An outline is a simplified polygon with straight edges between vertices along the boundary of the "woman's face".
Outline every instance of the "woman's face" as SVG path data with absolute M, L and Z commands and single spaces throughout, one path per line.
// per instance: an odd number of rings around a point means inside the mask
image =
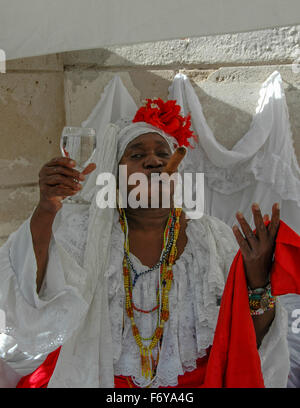
M 151 173 L 161 173 L 168 162 L 172 154 L 170 147 L 164 138 L 157 133 L 146 133 L 139 136 L 129 143 L 119 164 L 122 165 L 127 165 L 127 188 L 128 194 L 137 187 L 138 183 L 135 185 L 128 184 L 129 177 L 135 173 L 141 173 L 145 175 L 148 181 L 147 188 L 148 207 L 150 206 L 151 192 Z M 160 201 L 161 203 L 161 196 L 162 188 L 161 183 L 159 183 Z M 174 188 L 173 187 L 173 183 L 171 183 L 170 195 L 173 195 Z

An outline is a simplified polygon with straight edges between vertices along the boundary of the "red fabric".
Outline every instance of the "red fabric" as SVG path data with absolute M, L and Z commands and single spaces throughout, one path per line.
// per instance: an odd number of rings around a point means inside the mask
M 186 117 L 181 116 L 180 113 L 181 107 L 177 105 L 176 100 L 169 100 L 164 103 L 162 99 L 159 98 L 155 99 L 147 99 L 146 105 L 142 107 L 137 111 L 132 123 L 139 122 L 146 122 L 162 130 L 176 139 L 179 146 L 184 146 L 193 148 L 187 139 L 192 138 L 197 140 L 197 136 L 191 131 L 191 117 L 189 113 Z
M 264 387 L 264 383 L 261 368 L 260 359 L 257 349 L 255 332 L 249 308 L 247 288 L 242 256 L 239 250 L 231 266 L 222 298 L 217 325 L 212 346 L 209 357 L 198 360 L 198 366 L 196 370 L 179 377 L 179 387 L 195 388 L 199 387 L 230 388 L 257 388 Z M 281 295 L 289 293 L 300 294 L 300 274 L 299 270 L 300 258 L 300 237 L 281 220 L 276 239 L 275 257 L 271 273 L 272 295 Z M 43 364 L 31 374 L 22 378 L 16 388 L 45 388 L 49 381 L 54 370 L 60 349 L 51 353 Z M 125 382 L 129 388 L 126 377 L 116 377 L 116 388 L 124 388 Z
M 60 347 L 48 355 L 45 361 L 32 373 L 25 376 L 21 378 L 16 387 L 17 388 L 46 388 L 54 371 L 61 347 Z
M 278 232 L 275 250 L 275 265 L 274 265 L 271 277 L 272 295 L 277 296 L 289 293 L 300 294 L 300 271 L 299 267 L 300 263 L 300 237 L 283 222 L 281 222 L 281 226 Z

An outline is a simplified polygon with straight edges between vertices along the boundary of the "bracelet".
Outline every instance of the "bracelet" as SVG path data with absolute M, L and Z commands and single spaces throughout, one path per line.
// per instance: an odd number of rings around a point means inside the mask
M 276 297 L 271 295 L 271 285 L 269 282 L 264 288 L 260 288 L 252 289 L 248 287 L 248 292 L 250 311 L 251 316 L 256 315 L 261 315 L 267 311 L 273 309 L 274 309 L 276 301 Z

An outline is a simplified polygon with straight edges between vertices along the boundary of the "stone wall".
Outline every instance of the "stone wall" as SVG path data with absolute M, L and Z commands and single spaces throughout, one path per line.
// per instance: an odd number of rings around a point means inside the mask
M 138 105 L 144 98 L 157 96 L 167 98 L 168 88 L 176 73 L 183 72 L 189 76 L 203 107 L 204 114 L 217 140 L 229 149 L 248 131 L 258 101 L 260 85 L 275 69 L 281 73 L 284 83 L 296 153 L 300 163 L 300 66 L 294 66 L 300 55 L 300 26 L 244 33 L 169 41 L 66 53 L 59 55 L 12 62 L 8 69 L 8 73 L 0 75 L 0 117 L 2 125 L 0 131 L 1 148 L 0 153 L 1 178 L 0 201 L 0 236 L 3 241 L 30 213 L 38 198 L 37 180 L 39 168 L 44 162 L 58 153 L 58 142 L 65 119 L 68 125 L 78 125 L 85 120 L 101 96 L 105 86 L 117 73 Z
M 183 72 L 190 78 L 202 105 L 205 116 L 217 140 L 230 149 L 248 130 L 257 104 L 261 85 L 273 71 L 278 70 L 282 75 L 298 159 L 300 159 L 300 65 L 293 69 L 293 64 L 296 60 L 300 61 L 300 26 L 290 27 L 244 33 L 160 42 L 65 53 L 63 56 L 65 68 L 65 97 L 67 122 L 73 125 L 78 125 L 85 120 L 99 99 L 107 83 L 117 73 L 139 106 L 143 98 L 159 96 L 167 99 L 168 88 L 176 73 Z
M 44 163 L 54 156 L 59 155 L 58 142 L 60 133 L 65 122 L 64 97 L 64 76 L 62 58 L 56 54 L 51 56 L 11 61 L 7 63 L 6 74 L 0 74 L 0 215 L 0 245 L 4 243 L 10 233 L 17 229 L 22 222 L 30 215 L 38 200 L 39 194 L 37 182 L 39 170 Z

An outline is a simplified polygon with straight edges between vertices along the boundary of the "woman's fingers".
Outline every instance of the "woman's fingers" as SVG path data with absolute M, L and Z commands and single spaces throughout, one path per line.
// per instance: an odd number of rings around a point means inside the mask
M 48 176 L 41 180 L 46 184 L 51 186 L 58 185 L 63 185 L 67 187 L 69 187 L 76 190 L 80 190 L 81 189 L 81 185 L 80 184 L 77 180 L 72 177 L 65 176 L 60 174 L 53 174 L 55 175 Z
M 48 191 L 48 196 L 49 198 L 58 197 L 65 197 L 69 196 L 74 195 L 79 192 L 77 191 L 79 190 L 75 190 L 66 186 L 60 185 L 56 186 L 49 186 Z
M 236 217 L 240 225 L 248 244 L 251 249 L 256 249 L 258 245 L 257 239 L 254 233 L 249 225 L 241 212 L 237 212 Z
M 46 176 L 61 175 L 72 178 L 79 181 L 82 181 L 86 178 L 79 171 L 67 167 L 57 166 L 49 166 L 51 167 L 46 167 L 41 175 L 42 176 Z
M 266 213 L 263 218 L 258 205 L 253 204 L 252 209 L 256 231 L 255 235 L 252 230 L 240 212 L 237 213 L 237 218 L 241 226 L 242 233 L 237 226 L 233 226 L 233 231 L 239 245 L 243 257 L 246 275 L 249 286 L 254 288 L 264 286 L 268 279 L 272 262 L 272 256 L 274 248 L 275 237 L 280 223 L 279 216 L 279 208 L 277 204 L 273 204 L 271 221 L 266 228 L 264 223 L 269 221 L 269 217 Z M 243 237 L 242 232 L 244 233 L 246 238 Z
M 44 197 L 49 197 L 53 198 L 55 195 L 54 193 L 59 189 L 65 189 L 63 190 L 73 193 L 71 194 L 75 194 L 79 192 L 79 191 L 82 187 L 78 184 L 75 186 L 77 187 L 66 184 L 54 184 L 52 185 L 41 182 L 40 186 L 40 190 Z M 58 196 L 61 196 L 61 194 L 58 194 Z
M 278 229 L 280 222 L 280 210 L 279 203 L 275 203 L 272 207 L 272 214 L 271 221 L 268 227 L 269 232 L 272 239 L 275 239 Z
M 56 198 L 60 201 L 61 199 L 75 194 L 83 188 L 79 181 L 85 181 L 85 176 L 95 170 L 96 166 L 93 162 L 90 164 L 81 172 L 73 168 L 76 166 L 76 162 L 70 158 L 66 157 L 57 157 L 45 164 L 42 168 L 39 174 L 41 196 L 43 200 L 52 200 Z
M 252 206 L 252 210 L 254 221 L 256 228 L 256 235 L 257 235 L 259 239 L 265 239 L 267 236 L 267 230 L 265 226 L 264 221 L 262 217 L 261 211 L 258 204 L 256 203 L 255 202 Z
M 40 172 L 40 177 L 48 176 L 56 174 L 62 174 L 62 175 L 71 177 L 75 179 L 83 181 L 85 177 L 77 170 L 73 168 L 76 164 L 74 160 L 64 157 L 59 157 L 53 159 L 44 166 L 43 167 Z
M 251 249 L 249 246 L 247 241 L 242 234 L 237 225 L 234 225 L 232 229 L 233 229 L 233 232 L 239 245 L 243 256 L 246 257 L 250 256 L 251 250 Z
M 76 194 L 82 187 L 79 182 L 84 180 L 85 176 L 73 168 L 76 164 L 74 160 L 64 157 L 57 157 L 45 164 L 42 168 L 39 174 L 39 180 L 41 195 L 41 199 L 46 200 L 56 198 L 60 200 L 64 197 Z
M 50 167 L 53 166 L 59 166 L 68 167 L 72 168 L 76 166 L 76 162 L 70 158 L 64 157 L 56 157 L 58 158 L 54 158 L 47 163 L 46 166 Z

